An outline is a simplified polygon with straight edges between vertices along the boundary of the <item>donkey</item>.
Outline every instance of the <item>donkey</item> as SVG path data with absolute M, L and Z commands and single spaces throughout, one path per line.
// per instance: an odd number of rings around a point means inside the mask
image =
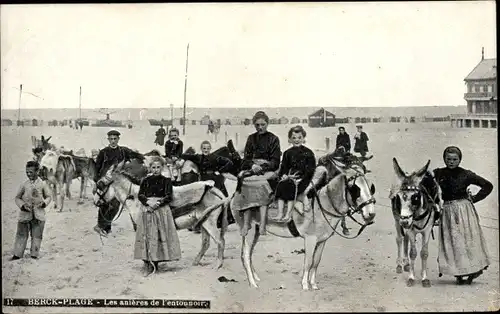
M 54 203 L 54 209 L 60 207 L 59 212 L 62 212 L 64 205 L 64 195 L 71 199 L 70 187 L 72 181 L 75 177 L 75 165 L 72 156 L 62 155 L 48 149 L 40 160 L 40 176 L 43 180 L 47 180 L 52 187 Z M 62 190 L 65 184 L 65 191 Z
M 397 158 L 393 158 L 393 167 L 399 183 L 391 189 L 390 197 L 397 235 L 396 241 L 398 250 L 396 273 L 402 273 L 402 268 L 401 264 L 404 264 L 404 271 L 409 272 L 409 276 L 407 282 L 407 286 L 413 286 L 415 282 L 414 268 L 417 255 L 416 240 L 417 233 L 422 235 L 422 246 L 420 252 L 422 263 L 422 267 L 421 274 L 423 287 L 430 287 L 431 283 L 427 276 L 428 244 L 437 215 L 436 210 L 436 205 L 442 206 L 441 190 L 439 186 L 432 175 L 428 170 L 430 160 L 420 169 L 410 174 L 405 173 L 400 167 L 396 159 Z M 401 260 L 401 245 L 404 238 L 404 258 Z M 410 256 L 410 262 L 408 262 L 408 252 Z M 410 251 L 407 250 L 410 244 Z
M 180 230 L 199 225 L 201 226 L 202 245 L 200 251 L 193 262 L 193 265 L 199 265 L 201 260 L 208 249 L 210 245 L 210 237 L 218 244 L 218 257 L 217 270 L 223 266 L 225 242 L 224 234 L 227 228 L 227 210 L 225 210 L 228 205 L 228 199 L 224 197 L 223 193 L 213 186 L 213 181 L 202 181 L 182 186 L 173 186 L 173 199 L 170 204 L 176 227 Z M 122 162 L 117 165 L 110 168 L 104 178 L 108 183 L 105 191 L 98 190 L 94 196 L 94 204 L 99 207 L 102 202 L 109 202 L 115 197 L 121 205 L 118 217 L 124 209 L 128 210 L 135 231 L 137 230 L 136 223 L 140 218 L 141 212 L 140 206 L 132 200 L 137 200 L 137 196 L 139 191 L 140 179 L 123 170 L 124 162 Z M 223 214 L 223 226 L 219 231 L 216 225 L 217 219 L 222 212 Z
M 330 166 L 317 166 L 312 182 L 316 186 L 321 187 L 315 194 L 311 202 L 310 208 L 302 215 L 294 210 L 292 214 L 292 221 L 288 222 L 268 221 L 267 226 L 267 232 L 276 236 L 284 238 L 302 237 L 304 241 L 305 255 L 303 268 L 302 285 L 302 290 L 317 290 L 316 275 L 326 241 L 335 233 L 345 237 L 335 230 L 343 217 L 348 216 L 352 218 L 354 213 L 360 213 L 364 221 L 358 234 L 359 235 L 365 227 L 373 223 L 375 216 L 375 200 L 374 196 L 375 190 L 373 183 L 370 187 L 363 170 L 359 165 L 346 166 L 333 159 L 329 159 Z M 242 239 L 241 260 L 251 287 L 258 288 L 257 282 L 261 280 L 255 271 L 252 260 L 253 251 L 259 239 L 260 217 L 259 211 L 251 209 L 251 223 L 253 227 Z M 243 227 L 243 212 L 235 211 L 232 205 L 232 212 L 241 231 Z M 354 197 L 352 191 L 356 192 Z

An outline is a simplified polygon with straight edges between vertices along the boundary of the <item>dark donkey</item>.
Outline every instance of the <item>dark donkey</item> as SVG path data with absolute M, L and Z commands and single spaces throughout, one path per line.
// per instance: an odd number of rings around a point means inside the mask
M 238 152 L 236 150 L 233 144 L 232 140 L 229 140 L 226 146 L 221 147 L 209 155 L 219 156 L 227 158 L 232 161 L 232 165 L 227 170 L 226 174 L 230 174 L 236 178 L 240 170 L 242 159 Z M 184 164 L 181 179 L 181 185 L 184 185 L 199 181 L 201 180 L 200 170 L 198 168 L 192 161 L 186 160 Z M 228 207 L 228 224 L 232 224 L 236 222 L 235 221 L 229 206 Z M 222 215 L 220 215 L 217 222 L 217 226 L 219 229 L 222 225 Z M 194 154 L 195 150 L 191 147 L 186 150 L 185 154 Z M 224 185 L 226 188 L 226 192 L 230 193 L 232 189 L 227 187 L 226 181 L 224 178 Z

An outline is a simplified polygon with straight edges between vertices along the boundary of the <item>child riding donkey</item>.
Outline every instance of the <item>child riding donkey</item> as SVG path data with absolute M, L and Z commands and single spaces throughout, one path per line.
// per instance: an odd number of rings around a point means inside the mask
M 165 144 L 165 157 L 167 160 L 167 165 L 172 175 L 174 181 L 181 182 L 181 175 L 179 169 L 179 167 L 176 162 L 180 157 L 183 151 L 183 142 L 179 138 L 179 130 L 173 127 L 169 131 L 169 138 Z
M 308 148 L 303 145 L 305 141 L 306 133 L 302 126 L 295 126 L 289 130 L 288 135 L 289 141 L 293 146 L 284 152 L 279 174 L 280 181 L 277 187 L 275 196 L 278 201 L 278 213 L 275 219 L 280 220 L 289 221 L 291 218 L 292 209 L 301 203 L 304 204 L 304 209 L 300 208 L 296 209 L 303 214 L 303 209 L 308 210 L 308 200 L 303 194 L 306 189 L 310 184 L 316 168 L 316 162 L 314 153 Z M 287 202 L 287 211 L 283 217 L 283 210 L 285 202 Z
M 198 168 L 200 173 L 199 178 L 200 181 L 205 181 L 212 180 L 215 182 L 214 186 L 220 190 L 224 194 L 225 198 L 229 196 L 224 183 L 225 179 L 222 173 L 229 172 L 234 163 L 228 158 L 215 154 L 211 154 L 212 145 L 209 141 L 206 140 L 201 143 L 201 154 L 182 154 L 180 157 L 181 160 L 188 160 L 194 163 Z M 234 219 L 229 209 L 228 210 L 228 223 L 230 224 L 234 223 Z M 221 222 L 219 218 L 218 227 L 220 227 Z

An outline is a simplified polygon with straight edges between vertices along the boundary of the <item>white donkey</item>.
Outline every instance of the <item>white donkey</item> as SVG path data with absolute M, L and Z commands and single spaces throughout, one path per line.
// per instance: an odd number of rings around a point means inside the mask
M 364 171 L 360 165 L 352 165 L 348 167 L 334 160 L 329 158 L 326 165 L 317 166 L 313 180 L 316 185 L 322 186 L 313 199 L 310 207 L 303 216 L 294 209 L 291 222 L 282 222 L 268 221 L 266 230 L 271 234 L 284 238 L 302 237 L 304 241 L 305 255 L 303 269 L 302 286 L 303 290 L 317 290 L 316 275 L 326 241 L 335 233 L 343 237 L 336 229 L 342 218 L 360 213 L 364 221 L 358 234 L 353 238 L 357 237 L 366 226 L 372 224 L 375 217 L 375 200 L 373 196 L 375 192 L 374 184 L 369 184 L 365 176 Z M 252 255 L 259 238 L 260 212 L 252 209 L 246 209 L 251 211 L 251 224 L 253 225 L 248 234 L 242 237 L 241 258 L 250 286 L 257 288 L 260 280 L 253 266 Z M 233 210 L 233 214 L 241 230 L 244 224 L 242 212 Z
M 413 286 L 415 282 L 414 266 L 417 255 L 416 240 L 417 233 L 422 235 L 422 245 L 420 253 L 422 264 L 421 276 L 423 287 L 430 287 L 431 283 L 427 276 L 428 246 L 434 223 L 437 218 L 439 209 L 442 202 L 441 193 L 439 186 L 432 175 L 428 170 L 430 160 L 421 169 L 410 174 L 405 173 L 400 167 L 396 159 L 397 158 L 393 158 L 393 165 L 399 184 L 393 187 L 389 196 L 391 200 L 393 214 L 397 235 L 396 241 L 398 250 L 397 264 L 396 273 L 402 273 L 402 268 L 401 264 L 404 264 L 404 271 L 410 271 L 407 286 Z M 401 247 L 404 238 L 403 260 L 401 257 Z M 410 257 L 410 261 L 408 261 L 408 252 Z

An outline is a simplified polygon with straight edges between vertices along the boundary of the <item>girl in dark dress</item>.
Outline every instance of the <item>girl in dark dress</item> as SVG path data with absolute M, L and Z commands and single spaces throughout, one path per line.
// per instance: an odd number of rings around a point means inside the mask
M 162 159 L 158 157 L 153 157 L 150 167 L 151 174 L 144 178 L 141 183 L 138 195 L 138 199 L 142 206 L 142 212 L 141 219 L 138 220 L 134 250 L 134 258 L 144 260 L 144 275 L 149 275 L 158 268 L 158 262 L 179 260 L 181 256 L 180 244 L 171 210 L 168 205 L 171 201 L 173 192 L 171 179 L 162 175 L 163 163 Z
M 290 129 L 288 133 L 288 137 L 289 141 L 293 146 L 284 152 L 279 173 L 279 177 L 281 180 L 278 184 L 276 191 L 276 198 L 278 201 L 278 213 L 276 219 L 280 220 L 289 221 L 291 217 L 291 213 L 297 196 L 303 193 L 310 183 L 316 167 L 316 161 L 314 153 L 308 148 L 303 146 L 306 136 L 306 132 L 302 126 L 297 126 Z M 285 216 L 282 218 L 285 201 L 287 204 L 287 210 Z M 298 179 L 299 183 L 296 185 L 294 181 Z M 294 180 L 289 176 L 295 176 Z
M 480 226 L 477 212 L 473 204 L 482 200 L 490 194 L 493 188 L 490 182 L 471 171 L 459 167 L 462 157 L 462 153 L 458 147 L 450 146 L 443 152 L 443 157 L 446 167 L 434 169 L 434 175 L 442 191 L 442 196 L 444 203 L 441 215 L 438 264 L 439 264 L 439 276 L 446 274 L 456 276 L 458 284 L 471 283 L 476 278 L 489 266 L 490 260 L 483 233 Z M 470 195 L 468 188 L 471 184 L 482 188 L 474 195 Z

